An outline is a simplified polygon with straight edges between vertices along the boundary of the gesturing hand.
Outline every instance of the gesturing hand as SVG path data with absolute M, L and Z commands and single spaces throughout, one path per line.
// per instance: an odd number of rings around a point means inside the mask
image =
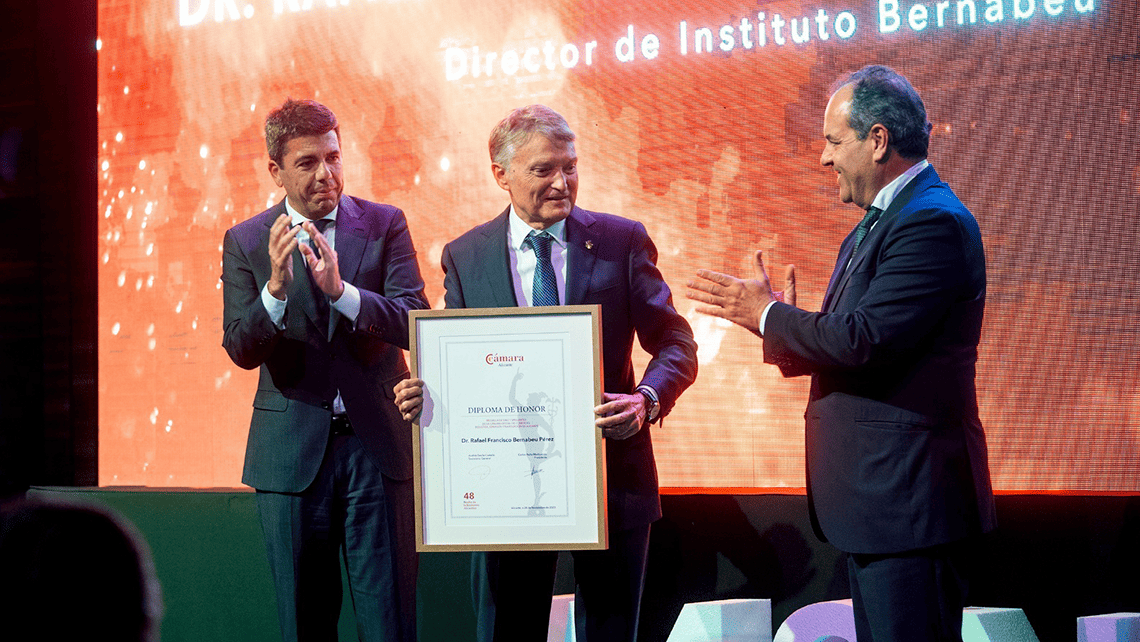
M 774 292 L 763 264 L 761 251 L 755 251 L 754 279 L 748 280 L 739 279 L 726 274 L 708 270 L 698 270 L 696 279 L 688 281 L 687 298 L 706 304 L 697 308 L 698 312 L 726 319 L 759 335 L 760 317 L 765 307 L 772 301 L 782 301 L 794 306 L 796 302 L 795 272 L 794 265 L 788 265 L 785 274 L 785 291 Z
M 300 251 L 309 268 L 313 283 L 333 301 L 337 301 L 344 291 L 344 284 L 340 277 L 336 252 L 326 238 L 311 221 L 305 221 L 301 225 L 309 235 L 312 243 L 316 245 L 320 253 L 320 258 L 308 244 L 300 244 Z
M 267 287 L 270 294 L 280 300 L 285 300 L 286 292 L 293 279 L 293 251 L 297 249 L 299 243 L 296 237 L 298 232 L 296 228 L 291 227 L 291 218 L 286 214 L 281 214 L 271 226 L 268 243 L 268 252 L 271 268 L 271 275 Z

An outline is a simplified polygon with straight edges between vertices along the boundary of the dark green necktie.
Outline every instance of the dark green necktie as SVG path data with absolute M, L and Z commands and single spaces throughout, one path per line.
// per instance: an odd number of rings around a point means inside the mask
M 867 234 L 874 225 L 881 214 L 883 210 L 876 207 L 870 207 L 867 211 L 864 217 L 857 227 L 855 233 L 855 242 L 852 251 L 852 256 L 854 256 Z

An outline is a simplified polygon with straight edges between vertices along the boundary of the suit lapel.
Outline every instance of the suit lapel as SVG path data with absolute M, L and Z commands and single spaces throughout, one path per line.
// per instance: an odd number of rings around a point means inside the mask
M 515 300 L 514 281 L 511 275 L 510 257 L 508 249 L 508 219 L 510 207 L 484 228 L 474 255 L 478 257 L 484 257 L 479 267 L 478 281 L 482 284 L 482 289 L 489 294 L 489 305 L 480 307 L 516 307 L 520 304 Z
M 821 307 L 821 311 L 825 312 L 830 312 L 831 303 L 836 297 L 838 293 L 840 283 L 846 283 L 845 277 L 847 273 L 846 267 L 851 257 L 851 251 L 854 241 L 854 232 L 850 232 L 841 245 L 840 252 Z
M 368 241 L 369 236 L 366 224 L 361 210 L 352 199 L 342 196 L 339 204 L 337 216 L 335 248 L 337 255 L 339 270 L 342 280 L 351 283 L 355 278 L 359 270 Z
M 566 221 L 567 264 L 565 305 L 576 305 L 584 300 L 594 267 L 596 246 L 601 242 L 589 229 L 596 220 L 587 212 L 575 207 Z

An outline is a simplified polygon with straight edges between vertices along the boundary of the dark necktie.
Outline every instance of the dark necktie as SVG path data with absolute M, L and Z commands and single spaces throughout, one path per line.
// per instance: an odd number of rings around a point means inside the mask
M 330 309 L 328 297 L 320 289 L 315 282 L 310 273 L 310 282 L 319 317 L 318 321 L 326 332 L 327 337 L 330 315 Z M 312 221 L 318 232 L 323 235 L 328 226 L 333 223 L 333 219 L 323 219 Z M 310 238 L 309 244 L 319 259 L 321 255 L 314 239 Z
M 532 293 L 532 306 L 555 306 L 559 304 L 557 284 L 551 258 L 551 244 L 553 237 L 547 232 L 532 231 L 527 237 L 534 251 L 536 259 L 536 267 L 534 275 Z
M 860 246 L 866 235 L 874 225 L 881 214 L 883 210 L 876 207 L 870 207 L 867 211 L 864 217 L 857 227 L 855 233 L 855 242 L 852 251 L 852 257 Z
M 324 235 L 325 231 L 330 224 L 333 223 L 333 219 L 322 218 L 311 222 L 316 227 L 317 231 Z M 319 259 L 321 255 L 316 242 L 315 239 L 310 238 L 309 245 Z

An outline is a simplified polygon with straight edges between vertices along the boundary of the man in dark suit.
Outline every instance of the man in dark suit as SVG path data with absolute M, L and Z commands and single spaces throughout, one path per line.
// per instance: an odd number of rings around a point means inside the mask
M 689 297 L 708 305 L 699 310 L 731 320 L 763 337 L 764 361 L 779 366 L 784 376 L 812 375 L 806 419 L 806 458 L 809 506 L 816 533 L 848 554 L 849 577 L 859 642 L 960 640 L 972 544 L 996 525 L 985 438 L 979 418 L 975 387 L 975 367 L 985 299 L 985 263 L 979 227 L 971 214 L 926 161 L 930 127 L 921 98 L 906 79 L 887 67 L 869 66 L 840 81 L 826 108 L 822 165 L 836 170 L 841 201 L 855 203 L 868 214 L 843 243 L 820 313 L 795 308 L 795 269 L 789 267 L 785 292 L 772 292 L 759 252 L 755 254 L 756 280 L 746 281 L 704 270 L 690 285 Z
M 287 195 L 280 203 L 227 231 L 224 241 L 224 346 L 237 366 L 261 369 L 246 452 L 243 482 L 257 489 L 258 507 L 276 586 L 279 617 L 285 640 L 335 640 L 341 599 L 340 549 L 344 556 L 361 640 L 414 640 L 417 561 L 415 549 L 410 427 L 394 404 L 393 385 L 409 373 L 401 350 L 408 347 L 407 311 L 428 307 L 412 241 L 403 213 L 394 207 L 343 195 L 339 126 L 334 114 L 318 102 L 288 100 L 266 118 L 270 174 Z
M 574 134 L 560 115 L 539 104 L 512 111 L 492 132 L 489 145 L 495 181 L 510 194 L 511 205 L 496 218 L 469 231 L 445 246 L 443 257 L 447 308 L 475 308 L 565 304 L 601 304 L 605 394 L 595 413 L 606 440 L 610 548 L 605 551 L 575 551 L 575 616 L 579 641 L 615 640 L 635 641 L 644 580 L 650 524 L 661 516 L 649 425 L 666 415 L 697 374 L 696 346 L 689 325 L 672 306 L 671 293 L 655 265 L 657 252 L 643 225 L 621 217 L 584 210 L 575 206 L 578 181 Z M 476 556 L 476 607 L 480 640 L 546 640 L 557 552 L 495 552 Z M 397 400 L 408 419 L 418 416 L 422 402 L 422 380 L 410 379 L 397 386 Z M 634 335 L 652 358 L 638 382 L 630 359 Z M 543 269 L 551 271 L 550 293 L 542 293 Z M 552 236 L 545 251 L 535 249 L 543 232 Z

